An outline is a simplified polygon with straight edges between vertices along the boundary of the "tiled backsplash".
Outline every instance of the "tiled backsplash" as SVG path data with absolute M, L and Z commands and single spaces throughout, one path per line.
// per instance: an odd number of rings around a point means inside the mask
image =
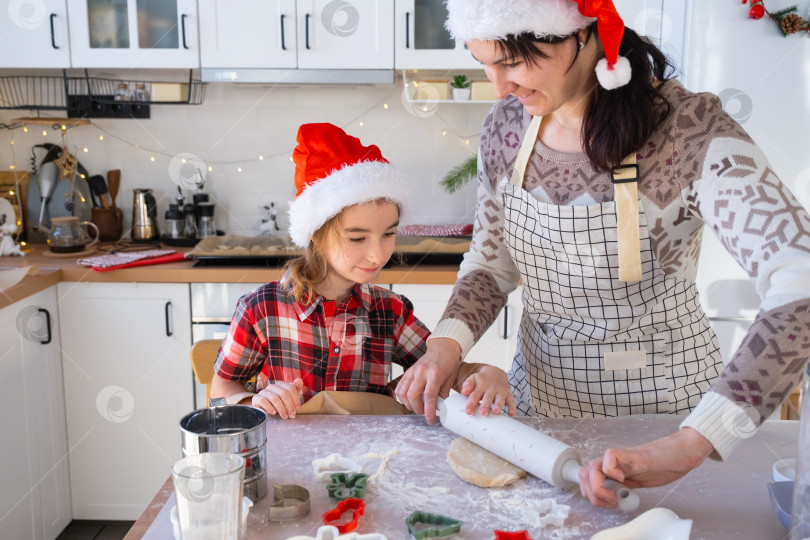
M 194 154 L 210 169 L 205 188 L 217 204 L 217 227 L 233 234 L 256 235 L 264 203 L 276 202 L 280 227 L 286 231 L 287 202 L 294 197 L 292 153 L 299 124 L 310 122 L 330 122 L 340 126 L 366 144 L 377 144 L 386 158 L 402 170 L 411 188 L 411 214 L 403 219 L 403 224 L 471 223 L 475 201 L 475 181 L 453 194 L 447 194 L 438 183 L 449 170 L 477 152 L 481 125 L 490 105 L 443 103 L 425 110 L 403 100 L 401 83 L 377 87 L 254 85 L 209 83 L 204 104 L 197 106 L 152 106 L 150 120 L 94 120 L 92 125 L 73 128 L 68 133 L 68 144 L 91 174 L 104 174 L 109 169 L 122 169 L 121 188 L 116 202 L 124 209 L 125 231 L 131 222 L 132 188 L 152 188 L 158 198 L 160 221 L 177 190 L 169 174 L 171 160 L 182 153 Z M 30 147 L 41 142 L 59 143 L 59 132 L 48 128 L 45 137 L 41 126 L 30 126 L 27 133 L 20 129 L 0 132 L 0 165 L 4 169 L 29 170 Z M 28 111 L 1 111 L 0 123 L 25 115 Z

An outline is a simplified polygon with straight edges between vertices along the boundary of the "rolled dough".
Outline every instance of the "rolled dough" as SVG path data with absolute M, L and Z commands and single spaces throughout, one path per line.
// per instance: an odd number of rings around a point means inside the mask
M 463 438 L 458 438 L 451 442 L 447 456 L 448 463 L 457 476 L 466 481 L 480 487 L 496 487 L 503 486 L 526 475 L 525 471 L 508 462 L 479 446 Z

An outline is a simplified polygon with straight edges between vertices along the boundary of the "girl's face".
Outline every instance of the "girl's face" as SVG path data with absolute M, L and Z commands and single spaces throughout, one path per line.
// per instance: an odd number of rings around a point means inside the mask
M 338 219 L 336 235 L 328 238 L 324 253 L 329 268 L 327 282 L 329 292 L 317 291 L 328 298 L 337 299 L 357 283 L 365 283 L 374 280 L 392 255 L 395 247 L 396 231 L 399 221 L 399 207 L 390 201 L 380 200 L 351 206 L 344 209 Z
M 593 68 L 596 62 L 592 57 L 595 46 L 593 38 L 580 52 L 577 59 L 572 66 L 578 47 L 577 39 L 572 38 L 557 44 L 536 43 L 536 47 L 549 58 L 536 58 L 535 63 L 528 62 L 520 58 L 506 57 L 493 40 L 474 40 L 467 43 L 472 55 L 483 64 L 486 75 L 494 85 L 496 97 L 501 100 L 509 95 L 517 97 L 531 115 L 543 116 L 561 109 L 566 110 L 577 111 L 584 108 L 587 102 L 587 96 L 597 83 Z

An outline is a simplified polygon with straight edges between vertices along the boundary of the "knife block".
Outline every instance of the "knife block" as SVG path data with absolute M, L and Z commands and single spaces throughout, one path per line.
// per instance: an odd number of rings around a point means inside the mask
M 113 242 L 119 240 L 123 231 L 123 211 L 119 208 L 91 208 L 91 221 L 99 228 L 99 240 L 102 242 Z

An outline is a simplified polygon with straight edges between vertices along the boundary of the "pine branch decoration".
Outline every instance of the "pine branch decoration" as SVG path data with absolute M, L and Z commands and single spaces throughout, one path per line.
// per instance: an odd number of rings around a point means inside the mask
M 469 181 L 477 176 L 477 156 L 474 155 L 469 158 L 454 168 L 441 180 L 440 185 L 449 193 L 453 193 L 460 189 Z

